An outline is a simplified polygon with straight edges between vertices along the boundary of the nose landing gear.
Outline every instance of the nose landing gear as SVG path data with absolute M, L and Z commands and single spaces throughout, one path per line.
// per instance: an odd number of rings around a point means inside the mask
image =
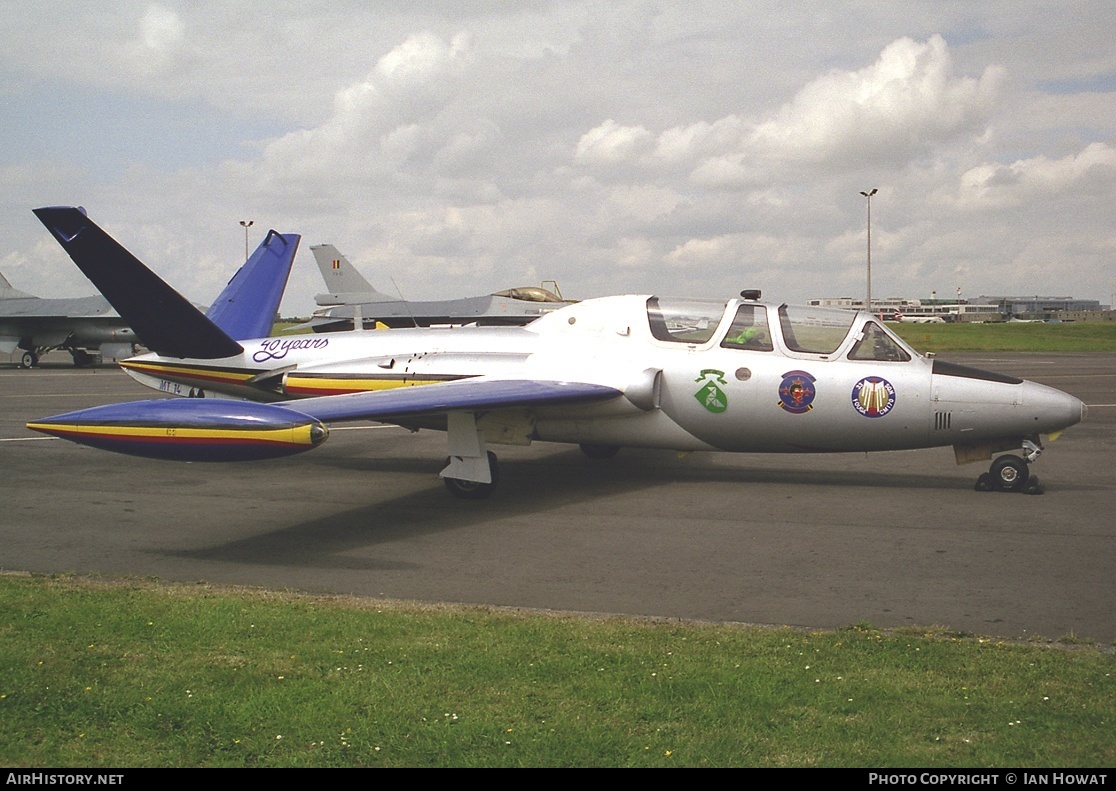
M 976 491 L 1022 492 L 1028 494 L 1042 494 L 1044 490 L 1037 477 L 1030 474 L 1028 465 L 1035 460 L 1042 451 L 1042 444 L 1027 438 L 1023 443 L 1024 457 L 1008 454 L 996 458 L 992 463 L 988 472 L 980 475 L 975 486 Z

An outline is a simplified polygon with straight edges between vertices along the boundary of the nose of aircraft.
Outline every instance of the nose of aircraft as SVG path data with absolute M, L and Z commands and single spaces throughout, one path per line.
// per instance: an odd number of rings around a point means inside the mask
M 1080 399 L 1054 388 L 1028 381 L 1024 383 L 1025 389 L 1023 403 L 1033 414 L 1037 424 L 1036 428 L 1039 433 L 1051 433 L 1062 430 L 1083 420 L 1087 413 L 1087 407 Z
M 1087 410 L 1083 402 L 1074 396 L 1043 384 L 936 360 L 934 366 L 932 397 L 934 404 L 934 432 L 943 429 L 951 432 L 951 438 L 962 440 L 962 444 L 972 444 L 987 440 L 1003 441 L 1057 433 L 1083 420 Z

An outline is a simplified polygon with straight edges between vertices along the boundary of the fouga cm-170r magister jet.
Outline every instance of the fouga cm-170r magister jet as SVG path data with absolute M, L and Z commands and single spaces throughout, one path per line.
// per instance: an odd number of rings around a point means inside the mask
M 35 421 L 28 427 L 99 448 L 158 458 L 210 461 L 278 457 L 311 449 L 328 438 L 328 423 L 367 420 L 447 431 L 449 460 L 441 475 L 451 494 L 473 500 L 489 495 L 497 483 L 497 463 L 489 444 L 528 444 L 535 440 L 576 443 L 590 456 L 608 457 L 621 447 L 734 452 L 847 452 L 955 446 L 959 462 L 999 455 L 976 488 L 1039 491 L 1027 469 L 1042 448 L 1040 435 L 1054 434 L 1082 420 L 1086 407 L 1077 398 L 1040 384 L 921 357 L 868 313 L 760 303 L 757 295 L 746 291 L 739 300 L 701 301 L 630 295 L 587 300 L 543 316 L 525 327 L 472 327 L 386 330 L 220 342 L 211 323 L 199 314 L 175 327 L 177 344 L 121 363 L 139 381 L 161 391 L 225 396 L 144 401 L 98 407 Z M 35 212 L 95 284 L 112 272 L 117 279 L 138 278 L 146 269 L 79 211 L 54 207 Z M 115 307 L 126 317 L 138 301 L 182 299 L 164 283 L 153 294 L 149 277 L 147 293 L 120 296 Z

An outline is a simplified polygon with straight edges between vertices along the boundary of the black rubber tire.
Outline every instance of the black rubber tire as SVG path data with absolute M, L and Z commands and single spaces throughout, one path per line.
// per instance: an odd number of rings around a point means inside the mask
M 1026 461 L 1019 457 L 1009 454 L 998 458 L 993 461 L 989 471 L 994 487 L 997 491 L 1008 491 L 1013 492 L 1022 491 L 1026 485 L 1029 475 L 1029 469 Z
M 588 444 L 580 444 L 579 447 L 583 454 L 587 457 L 594 460 L 605 460 L 613 458 L 619 451 L 621 447 L 614 445 Z
M 498 482 L 498 465 L 497 458 L 494 452 L 488 451 L 488 462 L 492 480 L 492 483 L 482 483 L 446 477 L 443 481 L 446 488 L 455 498 L 470 500 L 479 500 L 488 498 L 493 492 Z M 449 463 L 448 457 L 445 463 Z

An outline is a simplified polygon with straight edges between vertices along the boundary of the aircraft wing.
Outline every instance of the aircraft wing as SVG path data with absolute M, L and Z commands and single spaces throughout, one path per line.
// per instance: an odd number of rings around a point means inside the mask
M 360 420 L 370 420 L 392 422 L 401 418 L 446 413 L 452 411 L 473 411 L 503 408 L 585 403 L 607 400 L 622 394 L 620 390 L 607 386 L 583 382 L 491 379 L 485 376 L 438 384 L 320 397 L 283 402 L 282 406 L 325 422 Z
M 18 299 L 0 299 L 0 316 L 7 318 L 19 318 L 25 320 L 35 320 L 39 319 L 50 320 L 75 318 L 82 319 L 108 319 L 122 324 L 122 320 L 105 299 L 99 295 L 79 298 L 53 298 L 47 299 L 35 297 Z
M 106 405 L 41 419 L 27 424 L 30 429 L 101 449 L 151 458 L 196 461 L 236 461 L 286 456 L 312 449 L 329 437 L 325 422 L 364 420 L 391 422 L 458 411 L 480 411 L 488 409 L 583 403 L 606 400 L 622 395 L 620 389 L 580 382 L 520 380 L 500 380 L 477 378 L 437 384 L 267 404 L 261 402 L 200 398 L 162 399 Z

